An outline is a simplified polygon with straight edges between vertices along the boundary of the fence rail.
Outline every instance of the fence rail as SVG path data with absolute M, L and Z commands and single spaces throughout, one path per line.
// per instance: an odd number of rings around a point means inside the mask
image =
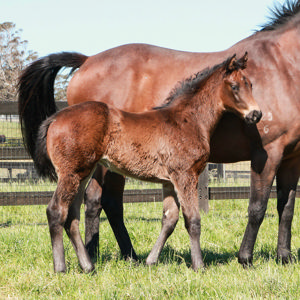
M 54 192 L 47 191 L 47 192 L 0 192 L 0 206 L 32 205 L 44 205 L 48 204 Z M 250 187 L 208 187 L 208 196 L 209 200 L 215 200 L 238 199 L 248 199 L 250 194 Z M 123 202 L 126 203 L 159 202 L 162 202 L 162 189 L 144 189 L 142 190 L 124 190 Z M 273 187 L 271 191 L 270 198 L 276 198 L 276 187 Z M 300 190 L 298 186 L 296 197 L 300 197 Z

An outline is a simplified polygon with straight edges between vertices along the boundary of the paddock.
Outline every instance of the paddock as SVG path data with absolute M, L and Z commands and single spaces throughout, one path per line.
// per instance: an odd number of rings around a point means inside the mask
M 52 257 L 45 209 L 56 185 L 36 178 L 32 171 L 32 162 L 23 147 L 18 123 L 16 103 L 0 103 L 0 135 L 6 135 L 6 143 L 0 143 L 0 262 L 2 266 L 0 295 L 13 295 L 17 298 L 43 298 L 60 296 L 93 298 L 95 294 L 100 297 L 115 298 L 126 294 L 129 299 L 142 297 L 147 298 L 164 297 L 168 298 L 193 297 L 202 297 L 222 298 L 222 295 L 245 298 L 296 298 L 300 282 L 299 248 L 300 244 L 300 211 L 299 198 L 296 204 L 292 232 L 292 253 L 295 260 L 294 264 L 283 266 L 276 261 L 277 226 L 278 222 L 275 199 L 271 199 L 254 251 L 255 267 L 245 271 L 237 262 L 237 254 L 247 220 L 247 211 L 249 192 L 249 162 L 221 165 L 209 165 L 207 172 L 207 190 L 204 186 L 209 202 L 209 214 L 202 214 L 202 235 L 201 239 L 205 263 L 208 268 L 202 273 L 194 273 L 190 268 L 190 260 L 189 243 L 181 216 L 175 233 L 168 242 L 157 265 L 152 267 L 145 266 L 144 262 L 154 243 L 161 226 L 162 193 L 161 186 L 127 179 L 124 197 L 124 209 L 125 221 L 140 261 L 137 265 L 121 259 L 120 251 L 105 215 L 101 216 L 99 261 L 95 264 L 97 276 L 82 275 L 74 257 L 74 252 L 70 243 L 66 243 L 66 256 L 68 268 L 73 271 L 63 276 L 54 275 L 52 269 Z M 82 207 L 80 230 L 84 235 L 84 208 Z M 275 185 L 270 198 L 276 198 Z

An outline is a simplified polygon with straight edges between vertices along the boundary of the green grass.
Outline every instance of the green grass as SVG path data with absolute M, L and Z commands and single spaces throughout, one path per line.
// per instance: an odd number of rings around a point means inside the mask
M 68 270 L 67 274 L 57 274 L 53 273 L 52 254 L 44 206 L 0 207 L 0 299 L 299 299 L 300 275 L 299 253 L 300 241 L 300 211 L 299 200 L 296 206 L 292 230 L 292 251 L 296 260 L 294 264 L 285 266 L 276 263 L 277 226 L 278 222 L 275 200 L 270 200 L 266 217 L 261 227 L 254 251 L 254 267 L 245 270 L 237 263 L 237 254 L 247 221 L 247 207 L 248 201 L 244 200 L 210 201 L 210 212 L 206 215 L 202 215 L 202 228 L 201 243 L 205 262 L 207 266 L 205 271 L 196 273 L 191 270 L 189 239 L 181 217 L 173 234 L 169 239 L 156 266 L 149 267 L 145 265 L 145 260 L 159 233 L 162 203 L 125 204 L 125 221 L 136 251 L 140 259 L 140 264 L 135 264 L 121 260 L 119 249 L 112 233 L 105 215 L 101 215 L 100 236 L 100 253 L 95 275 L 86 275 L 81 272 L 73 249 L 68 239 L 64 237 Z M 85 228 L 81 223 L 82 234 Z
M 21 139 L 22 137 L 19 123 L 15 121 L 14 122 L 6 121 L 2 121 L 1 119 L 0 124 L 0 135 L 5 135 L 7 139 L 8 138 L 19 138 Z
M 35 181 L 31 180 L 11 182 L 0 182 L 0 192 L 38 192 L 51 191 L 55 191 L 57 185 L 56 182 L 52 182 L 49 180 L 39 180 Z M 144 189 L 158 189 L 162 188 L 162 185 L 148 182 L 139 181 L 128 178 L 129 180 L 126 181 L 125 190 Z

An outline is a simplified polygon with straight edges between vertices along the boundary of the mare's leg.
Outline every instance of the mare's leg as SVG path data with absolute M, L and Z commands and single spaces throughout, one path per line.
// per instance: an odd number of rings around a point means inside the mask
M 201 230 L 199 209 L 197 188 L 198 176 L 194 174 L 184 174 L 174 184 L 175 189 L 182 208 L 182 212 L 184 217 L 185 222 L 185 226 L 188 232 L 190 239 L 191 248 L 192 268 L 196 271 L 199 269 L 204 267 L 200 244 L 200 236 Z
M 123 214 L 123 193 L 125 182 L 125 180 L 123 176 L 113 173 L 101 166 L 97 166 L 96 171 L 93 176 L 86 191 L 85 198 L 86 211 L 85 212 L 85 231 L 86 237 L 85 241 L 88 252 L 93 259 L 97 257 L 99 245 L 99 219 L 102 208 L 103 208 L 115 235 L 122 254 L 125 259 L 130 257 L 137 260 L 137 257 L 132 245 L 131 241 L 124 223 Z
M 85 208 L 85 242 L 86 248 L 89 254 L 92 259 L 96 259 L 98 257 L 99 241 L 99 220 L 102 209 L 101 200 L 102 192 L 102 188 L 104 181 L 104 176 L 107 170 L 103 167 L 98 165 L 89 183 L 84 196 Z
M 300 162 L 298 156 L 296 159 L 292 159 L 287 161 L 283 161 L 279 169 L 278 170 L 276 178 L 277 182 L 277 198 L 278 196 L 277 208 L 279 216 L 279 225 L 278 238 L 277 257 L 284 263 L 288 263 L 291 259 L 291 229 L 294 212 L 294 207 L 296 192 L 297 185 L 300 173 Z
M 125 178 L 121 175 L 109 171 L 105 174 L 101 203 L 103 208 L 105 212 L 116 238 L 121 251 L 122 256 L 126 259 L 133 258 L 131 259 L 138 260 L 137 256 L 133 248 L 129 235 L 124 223 L 123 202 L 123 194 L 125 183 Z
M 65 230 L 71 241 L 74 248 L 79 261 L 80 266 L 85 273 L 89 273 L 95 269 L 82 240 L 79 230 L 80 212 L 80 206 L 81 206 L 85 189 L 88 178 L 81 182 L 78 192 L 74 200 L 69 209 L 68 216 L 66 221 L 64 225 Z
M 63 228 L 68 215 L 69 207 L 74 200 L 75 196 L 77 193 L 80 184 L 79 180 L 75 180 L 74 177 L 69 176 L 65 176 L 62 178 L 59 177 L 58 181 L 57 188 L 47 208 L 47 215 L 52 246 L 53 253 L 54 269 L 55 272 L 65 272 L 66 270 L 64 251 L 63 240 Z
M 282 156 L 282 149 L 274 146 L 266 152 L 263 150 L 259 150 L 254 153 L 251 163 L 251 185 L 250 200 L 248 210 L 248 222 L 238 256 L 238 260 L 243 266 L 252 265 L 254 244 L 256 240 L 259 228 L 263 220 L 265 213 L 273 181 Z
M 179 218 L 179 210 L 180 206 L 174 188 L 172 184 L 163 184 L 163 209 L 162 226 L 160 234 L 155 244 L 146 260 L 146 264 L 151 265 L 156 263 L 161 252 L 167 239 L 171 235 L 174 230 L 176 225 Z

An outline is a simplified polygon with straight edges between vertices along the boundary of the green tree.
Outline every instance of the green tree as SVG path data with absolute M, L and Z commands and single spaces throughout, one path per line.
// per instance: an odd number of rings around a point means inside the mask
M 11 22 L 0 23 L 0 63 L 1 67 L 0 72 L 0 101 L 16 101 L 17 86 L 18 78 L 21 72 L 25 65 L 35 60 L 38 56 L 36 52 L 27 49 L 28 42 L 21 39 L 21 30 L 17 30 L 15 24 Z

